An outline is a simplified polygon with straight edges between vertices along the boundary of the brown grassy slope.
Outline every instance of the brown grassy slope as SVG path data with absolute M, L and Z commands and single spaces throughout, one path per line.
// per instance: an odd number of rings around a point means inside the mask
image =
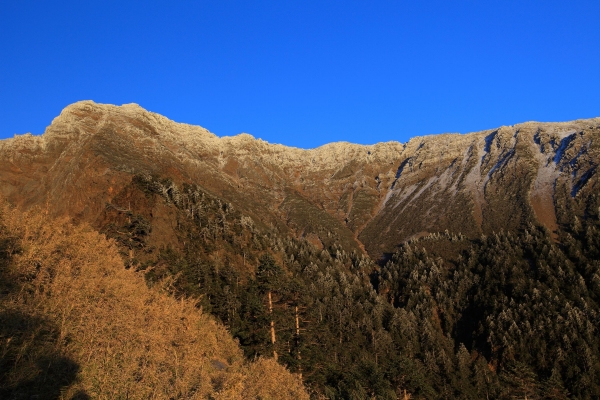
M 181 188 L 183 183 L 197 184 L 250 217 L 259 225 L 274 226 L 287 236 L 290 229 L 286 224 L 304 228 L 303 213 L 292 213 L 282 222 L 280 206 L 290 191 L 296 192 L 312 213 L 331 213 L 337 220 L 316 218 L 312 223 L 314 230 L 324 233 L 316 240 L 329 241 L 327 223 L 332 221 L 348 240 L 344 247 L 360 248 L 354 239 L 355 233 L 378 204 L 394 176 L 394 161 L 402 147 L 398 142 L 368 146 L 337 143 L 310 150 L 303 150 L 272 144 L 244 135 L 221 139 L 202 128 L 177 123 L 133 105 L 117 106 L 80 102 L 65 108 L 46 130 L 42 137 L 23 135 L 0 142 L 0 193 L 13 204 L 25 207 L 48 205 L 53 215 L 71 217 L 96 227 L 106 204 L 131 183 L 133 175 L 149 175 L 170 179 Z M 349 198 L 348 211 L 339 210 L 339 199 L 345 194 Z M 350 195 L 367 188 L 370 196 Z M 381 183 L 381 194 L 374 189 Z M 360 200 L 356 207 L 352 201 L 356 198 Z
M 436 135 L 411 139 L 401 155 L 396 179 L 376 215 L 371 218 L 358 237 L 372 257 L 394 250 L 398 244 L 409 239 L 447 230 L 455 234 L 460 232 L 470 237 L 502 231 L 516 231 L 532 224 L 545 226 L 555 238 L 565 223 L 575 217 L 586 218 L 586 207 L 600 184 L 596 172 L 600 157 L 600 118 L 560 123 L 545 123 L 531 122 L 463 135 Z
M 105 207 L 130 184 L 136 174 L 170 179 L 175 185 L 196 184 L 253 219 L 259 226 L 276 228 L 282 236 L 304 235 L 318 245 L 331 242 L 334 231 L 345 249 L 364 249 L 373 259 L 394 251 L 398 245 L 409 239 L 447 230 L 473 237 L 498 231 L 520 229 L 532 223 L 546 226 L 556 238 L 565 220 L 584 218 L 589 196 L 597 191 L 600 137 L 600 118 L 559 123 L 530 122 L 467 134 L 447 134 L 416 137 L 404 144 L 393 142 L 364 146 L 345 143 L 332 143 L 309 151 L 268 143 L 246 134 L 220 138 L 200 127 L 177 123 L 135 105 L 116 106 L 84 101 L 67 106 L 41 136 L 23 135 L 0 142 L 0 194 L 19 207 L 47 206 L 54 215 L 71 217 L 100 229 Z M 164 233 L 160 241 L 173 245 L 172 236 Z
M 125 269 L 114 243 L 86 226 L 74 226 L 64 221 L 52 221 L 42 212 L 35 210 L 23 214 L 2 205 L 0 218 L 0 398 L 29 398 L 34 394 L 40 398 L 127 398 L 178 399 L 199 398 L 232 399 L 279 398 L 300 399 L 308 397 L 299 379 L 271 360 L 262 359 L 250 364 L 244 362 L 241 351 L 224 327 L 197 309 L 191 301 L 174 299 L 165 293 L 168 285 L 148 290 L 140 274 Z

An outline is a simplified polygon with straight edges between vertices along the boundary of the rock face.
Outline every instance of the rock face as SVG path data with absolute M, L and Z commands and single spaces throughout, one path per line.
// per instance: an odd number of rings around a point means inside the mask
M 259 223 L 293 235 L 305 237 L 318 246 L 328 243 L 326 238 L 335 235 L 346 248 L 366 252 L 376 260 L 408 239 L 446 230 L 471 236 L 518 228 L 530 224 L 541 224 L 554 233 L 566 222 L 586 215 L 589 198 L 598 194 L 597 166 L 600 161 L 600 118 L 562 123 L 529 123 L 469 134 L 448 134 L 413 138 L 406 144 L 391 142 L 366 146 L 336 142 L 309 151 L 268 143 L 247 134 L 220 138 L 201 127 L 177 123 L 133 104 L 116 106 L 84 101 L 67 106 L 41 136 L 23 135 L 0 142 L 0 193 L 11 202 L 25 208 L 40 206 L 57 215 L 68 215 L 78 220 L 101 226 L 106 206 L 128 186 L 136 174 L 168 179 L 177 185 L 196 183 L 213 195 L 234 206 Z M 153 217 L 168 220 L 168 211 L 155 210 Z

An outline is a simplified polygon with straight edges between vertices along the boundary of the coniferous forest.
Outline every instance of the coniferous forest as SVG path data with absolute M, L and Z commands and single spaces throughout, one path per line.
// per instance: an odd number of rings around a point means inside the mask
M 273 357 L 294 372 L 300 373 L 315 398 L 396 398 L 410 394 L 414 398 L 531 398 L 597 398 L 600 394 L 600 339 L 598 335 L 600 308 L 600 241 L 597 197 L 591 197 L 586 220 L 573 219 L 557 241 L 544 227 L 529 224 L 516 231 L 500 232 L 474 239 L 450 231 L 436 233 L 402 244 L 396 252 L 377 262 L 348 249 L 332 233 L 330 242 L 322 250 L 305 240 L 279 235 L 274 227 L 260 225 L 194 184 L 179 188 L 167 179 L 137 176 L 129 190 L 143 191 L 146 205 L 162 200 L 176 211 L 179 246 L 148 247 L 145 240 L 152 227 L 143 211 L 108 204 L 106 210 L 114 222 L 105 226 L 104 232 L 117 240 L 129 268 L 144 271 L 149 286 L 173 277 L 171 291 L 174 296 L 195 298 L 201 308 L 219 318 L 239 342 L 247 358 Z

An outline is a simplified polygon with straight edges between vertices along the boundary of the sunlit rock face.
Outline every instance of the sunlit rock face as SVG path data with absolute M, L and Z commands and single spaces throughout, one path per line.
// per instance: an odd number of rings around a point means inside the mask
M 220 138 L 202 127 L 177 123 L 133 104 L 116 106 L 84 101 L 67 106 L 41 136 L 23 135 L 0 142 L 0 193 L 11 202 L 25 208 L 36 206 L 45 207 L 52 213 L 99 225 L 106 223 L 104 210 L 114 197 L 123 194 L 137 175 L 169 179 L 175 184 L 194 183 L 253 218 L 258 223 L 295 236 L 305 237 L 318 246 L 326 245 L 333 234 L 348 250 L 365 251 L 377 260 L 408 239 L 446 230 L 470 236 L 515 229 L 530 224 L 541 224 L 554 233 L 564 224 L 595 210 L 586 209 L 590 197 L 598 194 L 597 166 L 600 161 L 600 118 L 562 123 L 543 123 L 531 122 L 468 134 L 446 134 L 412 138 L 408 143 L 389 142 L 366 146 L 347 143 L 334 143 L 308 150 L 271 144 L 247 134 Z M 155 205 L 147 205 L 157 231 L 168 237 L 169 212 Z M 143 203 L 143 196 L 130 193 L 130 201 Z

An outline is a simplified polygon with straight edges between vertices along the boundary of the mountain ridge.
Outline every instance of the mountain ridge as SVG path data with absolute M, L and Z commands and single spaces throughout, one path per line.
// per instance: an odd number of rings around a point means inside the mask
M 269 143 L 246 134 L 220 138 L 202 127 L 174 122 L 163 116 L 145 110 L 136 104 L 116 106 L 84 101 L 67 106 L 41 136 L 23 135 L 0 142 L 0 151 L 14 179 L 4 180 L 3 194 L 8 197 L 27 185 L 27 196 L 14 196 L 18 204 L 42 204 L 49 196 L 57 199 L 64 193 L 68 204 L 77 203 L 69 213 L 93 221 L 92 211 L 85 209 L 85 202 L 72 193 L 70 180 L 75 179 L 82 187 L 89 185 L 109 194 L 103 199 L 96 199 L 96 211 L 135 173 L 171 176 L 178 182 L 197 182 L 216 194 L 232 201 L 257 218 L 281 226 L 281 208 L 290 190 L 297 193 L 313 207 L 332 216 L 356 238 L 350 247 L 364 248 L 376 258 L 408 239 L 447 229 L 473 236 L 500 229 L 507 221 L 494 211 L 492 192 L 502 195 L 509 174 L 521 185 L 509 196 L 522 198 L 518 205 L 513 202 L 509 213 L 516 215 L 519 222 L 537 221 L 553 232 L 558 228 L 554 194 L 556 184 L 569 186 L 568 191 L 577 194 L 595 174 L 595 163 L 598 157 L 597 135 L 600 118 L 557 123 L 528 122 L 473 133 L 431 135 L 412 138 L 407 143 L 389 142 L 366 145 L 337 142 L 310 149 L 302 149 Z M 93 159 L 98 170 L 90 174 L 97 180 L 110 175 L 109 184 L 92 185 L 77 178 Z M 414 207 L 428 204 L 421 222 L 414 220 Z M 296 235 L 315 234 L 304 226 L 293 228 Z M 302 225 L 301 221 L 283 221 L 285 225 Z M 29 174 L 37 177 L 28 179 L 28 183 L 17 183 Z M 53 182 L 49 182 L 46 172 L 57 174 Z M 17 161 L 20 157 L 33 165 L 27 166 Z M 562 170 L 569 171 L 571 179 L 566 178 Z M 66 213 L 65 207 L 59 207 L 58 213 Z M 34 190 L 37 181 L 44 184 Z M 66 159 L 71 165 L 65 168 Z

